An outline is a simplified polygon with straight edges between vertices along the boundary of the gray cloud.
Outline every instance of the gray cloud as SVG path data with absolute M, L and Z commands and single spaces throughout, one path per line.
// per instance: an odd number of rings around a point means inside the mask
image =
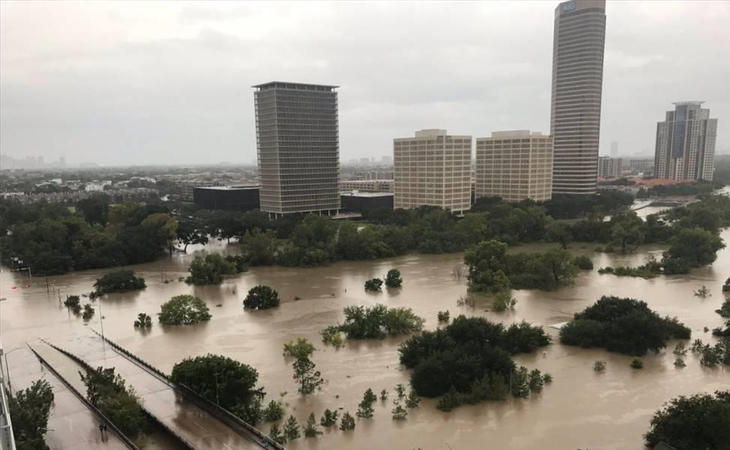
M 340 84 L 341 159 L 391 154 L 392 138 L 410 135 L 416 129 L 440 126 L 458 134 L 487 135 L 493 130 L 525 128 L 548 132 L 554 2 L 514 3 L 154 3 L 57 3 L 45 5 L 3 2 L 0 17 L 0 143 L 3 153 L 13 156 L 42 155 L 52 159 L 64 155 L 71 162 L 93 161 L 105 164 L 154 163 L 254 162 L 255 144 L 252 84 L 275 80 Z M 718 150 L 730 150 L 724 123 L 730 116 L 730 90 L 726 89 L 730 71 L 730 4 L 722 2 L 608 2 L 601 148 L 607 150 L 611 141 L 619 141 L 621 154 L 631 154 L 653 149 L 656 123 L 675 100 L 704 99 L 719 120 Z

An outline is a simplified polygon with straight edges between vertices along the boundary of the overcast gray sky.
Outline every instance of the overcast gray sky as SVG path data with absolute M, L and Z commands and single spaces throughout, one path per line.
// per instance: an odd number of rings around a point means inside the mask
M 275 80 L 339 84 L 341 160 L 392 154 L 392 138 L 411 135 L 415 129 L 439 127 L 461 135 L 486 136 L 494 130 L 515 129 L 549 130 L 553 11 L 558 1 L 516 2 L 237 3 L 7 2 L 0 3 L 0 143 L 3 154 L 15 157 L 44 155 L 47 160 L 65 156 L 69 163 L 132 164 L 243 163 L 256 161 L 252 84 Z M 601 138 L 601 153 L 608 153 L 611 141 L 618 141 L 620 154 L 653 153 L 656 124 L 675 100 L 704 100 L 719 123 L 717 152 L 730 151 L 730 2 L 608 1 Z

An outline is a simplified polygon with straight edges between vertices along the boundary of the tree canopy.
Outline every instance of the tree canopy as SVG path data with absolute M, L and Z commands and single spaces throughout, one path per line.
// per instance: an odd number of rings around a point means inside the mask
M 127 436 L 134 439 L 141 433 L 149 428 L 148 419 L 141 407 L 139 400 L 134 391 L 127 388 L 124 379 L 111 368 L 98 367 L 97 369 L 88 369 L 85 374 L 81 374 L 81 378 L 87 389 L 87 399 L 95 406 L 117 427 Z
M 680 396 L 671 400 L 653 415 L 649 431 L 645 435 L 646 445 L 652 448 L 662 442 L 677 450 L 714 449 L 718 450 L 730 448 L 730 391 L 716 391 L 714 395 L 710 394 L 698 394 L 687 397 Z
M 446 327 L 412 336 L 399 347 L 400 362 L 408 368 L 413 369 L 410 382 L 419 396 L 434 397 L 443 395 L 452 389 L 462 393 L 470 392 L 474 383 L 486 377 L 494 377 L 494 383 L 504 383 L 515 369 L 515 365 L 511 358 L 512 354 L 530 352 L 551 342 L 541 327 L 534 327 L 526 323 L 514 324 L 507 328 L 500 324 L 492 323 L 483 318 L 475 317 L 468 318 L 461 315 Z
M 161 312 L 158 314 L 160 323 L 164 325 L 189 325 L 210 320 L 211 316 L 209 312 L 209 309 L 201 298 L 190 295 L 180 295 L 171 298 L 169 301 L 161 305 Z
M 17 449 L 22 450 L 44 450 L 48 449 L 45 439 L 50 409 L 54 399 L 53 391 L 48 381 L 40 379 L 33 382 L 30 387 L 8 396 L 8 402 L 14 436 Z
M 562 344 L 586 347 L 602 347 L 612 351 L 641 357 L 650 350 L 656 352 L 665 347 L 668 339 L 689 339 L 691 331 L 675 318 L 661 317 L 649 308 L 645 302 L 633 299 L 604 296 L 581 313 L 576 313 L 573 320 L 562 327 L 560 331 L 560 339 Z
M 185 359 L 174 365 L 170 379 L 176 383 L 186 386 L 208 400 L 232 412 L 253 425 L 259 421 L 262 415 L 261 408 L 261 403 L 265 395 L 263 388 L 256 387 L 258 380 L 258 371 L 251 366 L 221 355 L 208 354 L 208 355 Z
M 144 278 L 136 276 L 132 270 L 119 270 L 117 271 L 107 273 L 100 278 L 94 283 L 95 295 L 102 295 L 110 293 L 121 292 L 144 289 L 146 286 Z
M 263 285 L 258 285 L 249 290 L 249 291 L 243 302 L 243 304 L 246 309 L 257 310 L 267 309 L 271 308 L 278 307 L 280 303 L 278 292 L 269 286 Z
M 344 308 L 345 322 L 336 326 L 336 330 L 345 333 L 348 339 L 381 339 L 387 336 L 393 336 L 406 334 L 421 330 L 424 320 L 414 314 L 410 308 L 389 308 L 384 305 L 378 304 L 371 307 L 365 306 L 349 306 Z
M 469 286 L 471 290 L 492 293 L 503 291 L 510 288 L 521 289 L 535 289 L 552 290 L 572 282 L 578 270 L 568 252 L 563 249 L 555 248 L 542 253 L 525 253 L 507 254 L 507 245 L 503 242 L 491 240 L 481 242 L 465 252 L 464 260 L 469 270 Z
M 223 280 L 223 276 L 238 273 L 241 271 L 231 259 L 225 258 L 221 255 L 217 253 L 200 256 L 196 256 L 192 262 L 189 268 L 190 275 L 186 281 L 196 285 L 221 284 Z
M 75 212 L 62 205 L 33 204 L 23 205 L 6 200 L 0 202 L 0 216 L 5 216 L 1 222 L 0 246 L 4 264 L 15 266 L 19 260 L 23 267 L 29 266 L 34 274 L 45 275 L 61 274 L 69 271 L 118 266 L 152 261 L 171 245 L 178 223 L 163 206 L 150 204 L 126 203 L 110 207 L 104 197 L 93 197 L 81 202 Z

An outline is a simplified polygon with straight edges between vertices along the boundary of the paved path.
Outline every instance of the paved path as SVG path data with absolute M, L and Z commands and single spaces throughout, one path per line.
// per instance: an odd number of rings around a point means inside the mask
M 98 427 L 99 421 L 94 413 L 52 373 L 43 365 L 27 347 L 22 347 L 7 355 L 13 391 L 28 388 L 36 379 L 45 379 L 51 384 L 54 395 L 54 403 L 50 412 L 46 437 L 47 444 L 53 450 L 128 450 L 126 446 L 117 435 L 110 431 L 102 441 Z
M 54 343 L 58 347 L 70 352 L 83 360 L 92 367 L 113 367 L 139 395 L 145 408 L 161 422 L 188 442 L 196 449 L 262 449 L 259 445 L 250 438 L 243 436 L 233 429 L 175 392 L 165 381 L 142 368 L 117 352 L 108 344 L 103 344 L 100 338 L 95 336 L 81 336 L 69 341 Z

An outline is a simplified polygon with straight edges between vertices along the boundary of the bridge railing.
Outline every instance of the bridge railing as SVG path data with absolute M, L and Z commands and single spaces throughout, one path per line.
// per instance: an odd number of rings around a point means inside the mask
M 187 440 L 165 424 L 153 414 L 142 404 L 139 404 L 141 408 L 148 417 L 178 440 L 182 445 L 191 450 L 196 450 L 194 446 Z M 87 370 L 93 371 L 95 369 L 83 359 L 69 351 L 58 347 L 50 343 L 43 339 L 41 339 L 44 343 L 65 355 Z M 59 376 L 77 395 L 81 397 L 83 401 L 97 412 L 100 416 L 104 418 L 107 423 L 111 425 L 116 432 L 126 441 L 132 442 L 128 437 L 121 432 L 107 417 L 84 397 L 80 395 L 59 375 Z M 50 364 L 45 363 L 50 369 L 57 373 Z M 43 362 L 43 359 L 36 353 L 36 354 Z M 134 449 L 138 449 L 135 445 Z
M 91 410 L 109 427 L 112 429 L 127 447 L 133 450 L 139 450 L 135 443 L 129 438 L 105 415 L 73 386 L 47 361 L 31 347 L 31 350 L 40 361 L 73 393 Z M 45 343 L 52 346 L 56 350 L 60 351 L 76 361 L 76 359 L 67 353 L 49 344 L 45 340 L 41 340 Z
M 193 390 L 184 385 L 173 382 L 169 376 L 146 361 L 106 337 L 102 337 L 100 333 L 92 329 L 92 331 L 102 338 L 116 350 L 142 367 L 165 381 L 169 386 L 204 410 L 241 434 L 245 435 L 248 434 L 256 438 L 258 444 L 267 449 L 286 450 L 283 446 L 277 443 L 259 430 L 221 406 L 203 397 Z

